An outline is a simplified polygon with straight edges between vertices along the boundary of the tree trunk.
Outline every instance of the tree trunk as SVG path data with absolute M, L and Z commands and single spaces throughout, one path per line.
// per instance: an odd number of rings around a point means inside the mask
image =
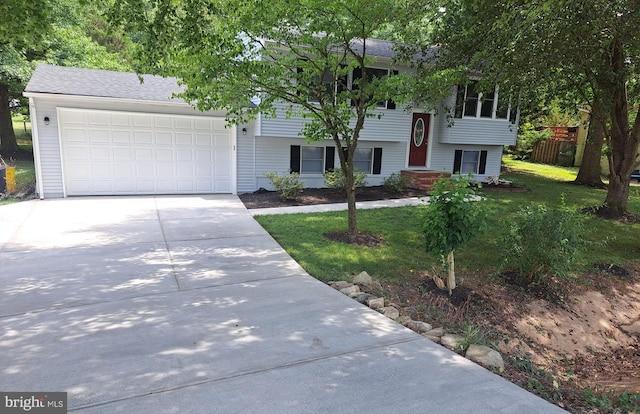
M 9 90 L 7 84 L 0 84 L 0 154 L 7 157 L 18 151 L 19 149 L 13 128 L 11 116 L 11 112 L 9 106 Z
M 447 259 L 448 275 L 447 286 L 449 291 L 449 295 L 452 295 L 452 291 L 456 288 L 455 269 L 454 253 L 453 249 L 448 255 Z
M 615 73 L 620 75 L 616 77 L 616 86 L 613 96 L 614 100 L 610 118 L 611 122 L 609 153 L 609 167 L 610 173 L 608 190 L 605 202 L 605 207 L 612 212 L 622 215 L 627 212 L 627 207 L 629 195 L 630 175 L 636 165 L 636 159 L 638 155 L 638 146 L 640 142 L 640 108 L 635 118 L 634 126 L 630 128 L 626 78 L 623 74 L 626 57 L 619 42 L 614 41 L 612 48 L 612 68 Z
M 348 212 L 348 232 L 350 241 L 355 241 L 358 232 L 357 227 L 356 197 L 356 191 L 354 183 L 354 170 L 352 162 L 346 162 L 347 167 L 344 171 L 345 175 L 345 184 Z
M 601 166 L 602 150 L 604 142 L 605 130 L 605 120 L 601 113 L 602 109 L 597 98 L 593 103 L 590 116 L 588 133 L 586 139 L 582 160 L 578 174 L 574 182 L 577 184 L 596 187 L 604 187 L 601 177 Z

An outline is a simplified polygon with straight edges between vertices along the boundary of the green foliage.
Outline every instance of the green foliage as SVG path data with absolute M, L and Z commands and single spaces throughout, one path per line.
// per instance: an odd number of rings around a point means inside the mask
M 338 168 L 336 169 L 330 170 L 323 173 L 327 187 L 340 190 L 346 190 L 345 181 L 346 183 L 345 175 L 342 169 Z M 363 187 L 367 185 L 366 178 L 367 174 L 354 168 L 354 187 Z
M 281 198 L 285 200 L 294 198 L 301 193 L 304 188 L 304 181 L 300 178 L 299 174 L 294 172 L 290 173 L 286 173 L 280 176 L 275 172 L 266 172 L 264 174 L 271 182 L 276 189 L 280 194 Z
M 515 159 L 522 160 L 529 160 L 531 157 L 536 144 L 545 141 L 552 136 L 552 131 L 548 129 L 539 130 L 535 128 L 533 124 L 529 123 L 526 123 L 520 126 L 517 138 L 517 143 L 515 148 L 510 148 L 509 151 Z
M 584 218 L 578 211 L 567 209 L 563 200 L 560 207 L 549 207 L 543 204 L 530 204 L 521 208 L 518 213 L 512 220 L 508 234 L 504 238 L 504 267 L 518 272 L 522 281 L 531 284 L 538 283 L 548 276 L 557 276 L 566 277 L 578 261 L 582 252 L 593 243 L 585 239 L 587 231 Z
M 411 177 L 407 176 L 397 173 L 393 173 L 384 179 L 382 184 L 384 188 L 391 192 L 399 193 L 404 191 L 411 182 L 412 181 Z
M 527 375 L 527 384 L 519 384 L 549 401 L 558 401 L 562 400 L 563 396 L 560 384 L 556 378 L 557 374 L 555 371 L 549 371 L 543 368 L 539 368 L 530 358 L 529 354 L 522 357 L 517 356 L 510 358 L 509 362 L 519 371 Z
M 423 232 L 425 239 L 427 251 L 441 257 L 447 255 L 469 241 L 478 234 L 486 224 L 487 214 L 484 201 L 480 199 L 474 187 L 470 185 L 471 177 L 460 176 L 456 178 L 445 178 L 436 182 L 431 192 L 429 204 L 422 208 Z

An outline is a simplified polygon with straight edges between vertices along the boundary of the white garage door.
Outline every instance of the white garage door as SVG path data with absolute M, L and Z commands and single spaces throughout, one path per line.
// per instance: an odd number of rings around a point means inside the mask
M 59 109 L 59 116 L 63 166 L 66 194 L 71 195 L 183 194 L 212 193 L 235 193 L 234 137 L 232 129 L 225 128 L 225 120 L 220 118 L 71 109 Z

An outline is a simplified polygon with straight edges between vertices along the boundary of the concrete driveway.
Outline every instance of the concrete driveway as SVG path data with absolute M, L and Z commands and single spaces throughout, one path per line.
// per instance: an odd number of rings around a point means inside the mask
M 307 275 L 249 215 L 236 196 L 105 197 L 24 202 L 0 207 L 0 391 L 67 391 L 70 412 L 91 413 L 452 413 L 550 413 L 562 410 L 376 313 Z

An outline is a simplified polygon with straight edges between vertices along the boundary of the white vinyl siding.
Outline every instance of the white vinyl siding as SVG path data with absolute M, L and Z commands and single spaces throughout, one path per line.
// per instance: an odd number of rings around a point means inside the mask
M 273 189 L 269 180 L 264 176 L 264 172 L 288 173 L 290 162 L 290 145 L 298 145 L 302 146 L 309 145 L 304 139 L 298 138 L 256 137 L 256 176 L 257 188 Z M 407 142 L 379 142 L 371 143 L 362 141 L 358 146 L 362 149 L 369 149 L 372 153 L 374 148 L 382 148 L 381 174 L 369 174 L 366 179 L 368 185 L 381 185 L 384 178 L 388 177 L 393 172 L 397 173 L 406 166 L 406 160 Z M 306 188 L 319 188 L 326 187 L 322 174 L 301 174 Z M 332 141 L 326 141 L 313 144 L 321 148 L 334 145 Z M 339 158 L 336 150 L 335 161 L 335 168 L 339 167 Z
M 361 134 L 360 139 L 364 141 L 406 141 L 410 135 L 412 115 L 400 109 L 392 110 L 379 109 L 371 112 L 374 116 L 366 119 Z M 258 135 L 269 137 L 281 137 L 300 138 L 300 134 L 305 123 L 310 122 L 300 116 L 293 116 L 287 119 L 286 114 L 286 104 L 276 104 L 276 118 L 267 119 L 260 114 L 260 128 Z M 376 115 L 381 115 L 380 119 Z M 354 126 L 356 121 L 352 121 Z

